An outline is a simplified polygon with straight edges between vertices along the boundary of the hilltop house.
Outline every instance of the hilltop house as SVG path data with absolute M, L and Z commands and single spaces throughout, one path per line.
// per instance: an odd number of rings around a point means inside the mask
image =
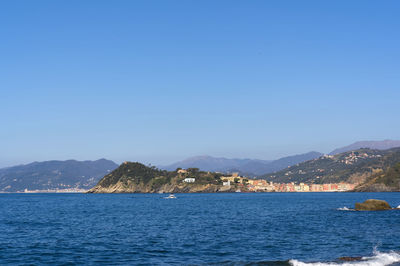
M 185 178 L 183 181 L 186 183 L 194 183 L 195 182 L 195 178 Z

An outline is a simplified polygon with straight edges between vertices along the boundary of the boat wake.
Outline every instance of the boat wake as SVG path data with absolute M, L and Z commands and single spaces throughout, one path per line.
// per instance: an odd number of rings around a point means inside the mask
M 391 265 L 400 262 L 400 253 L 392 251 L 387 253 L 375 251 L 373 256 L 369 257 L 363 257 L 356 261 L 331 262 L 312 262 L 308 263 L 295 260 L 289 260 L 290 265 L 297 266 L 315 265 L 316 266 L 332 266 L 336 265 L 347 266 L 357 265 L 364 266 L 378 266 Z

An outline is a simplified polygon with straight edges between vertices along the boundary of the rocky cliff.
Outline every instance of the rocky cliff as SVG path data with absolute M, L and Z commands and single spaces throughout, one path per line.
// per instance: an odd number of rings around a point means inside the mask
M 355 191 L 362 192 L 391 192 L 400 191 L 400 163 L 397 163 L 388 169 L 388 170 L 377 173 L 368 178 L 366 181 L 355 188 Z

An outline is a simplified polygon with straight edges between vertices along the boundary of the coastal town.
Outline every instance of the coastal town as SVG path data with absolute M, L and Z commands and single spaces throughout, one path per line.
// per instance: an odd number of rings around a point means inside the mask
M 237 192 L 247 191 L 250 192 L 339 192 L 350 191 L 354 189 L 355 185 L 356 184 L 344 183 L 315 184 L 297 183 L 293 182 L 289 183 L 281 183 L 269 182 L 263 179 L 252 179 L 245 177 L 241 176 L 237 173 L 233 173 L 228 176 L 221 176 L 220 178 L 222 182 L 222 191 L 228 191 L 233 188 L 237 188 Z M 192 177 L 186 177 L 182 182 L 189 183 L 195 183 L 196 179 Z M 186 174 L 186 169 L 181 169 L 177 172 L 181 174 Z
M 233 183 L 237 184 L 238 188 L 242 188 L 249 191 L 256 192 L 330 192 L 349 191 L 355 188 L 355 184 L 344 183 L 322 184 L 313 184 L 299 183 L 297 184 L 293 182 L 289 183 L 279 183 L 269 182 L 263 179 L 248 179 L 244 177 L 240 177 L 236 172 L 230 176 L 220 178 L 223 180 L 223 186 L 229 186 Z
M 35 190 L 30 190 L 26 188 L 24 191 L 16 192 L 19 193 L 84 193 L 88 191 L 86 189 L 76 188 L 55 189 Z

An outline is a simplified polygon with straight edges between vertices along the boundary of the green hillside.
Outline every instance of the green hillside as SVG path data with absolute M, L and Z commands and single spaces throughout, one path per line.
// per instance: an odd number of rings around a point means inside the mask
M 355 188 L 355 191 L 364 192 L 370 191 L 374 192 L 383 191 L 400 191 L 400 163 L 396 163 L 394 166 L 390 167 L 387 171 L 373 175 L 367 179 L 364 183 Z
M 319 158 L 292 166 L 284 170 L 262 176 L 266 179 L 275 182 L 286 183 L 293 182 L 298 183 L 302 182 L 307 183 L 316 183 L 316 184 L 345 182 L 354 183 L 362 183 L 379 174 L 386 173 L 391 167 L 400 162 L 400 147 L 388 150 L 378 150 L 364 149 L 333 155 L 326 155 Z M 385 182 L 389 182 L 388 179 L 392 179 L 392 175 L 386 177 Z
M 180 171 L 172 171 L 160 170 L 154 167 L 149 167 L 137 162 L 126 162 L 122 164 L 115 170 L 101 179 L 96 186 L 91 189 L 88 193 L 153 193 L 162 192 L 166 193 L 187 192 L 216 192 L 220 191 L 222 184 L 221 178 L 222 174 L 211 172 L 207 172 L 201 171 L 197 168 L 190 168 L 182 172 Z M 196 182 L 190 183 L 183 181 L 187 178 L 193 178 Z

